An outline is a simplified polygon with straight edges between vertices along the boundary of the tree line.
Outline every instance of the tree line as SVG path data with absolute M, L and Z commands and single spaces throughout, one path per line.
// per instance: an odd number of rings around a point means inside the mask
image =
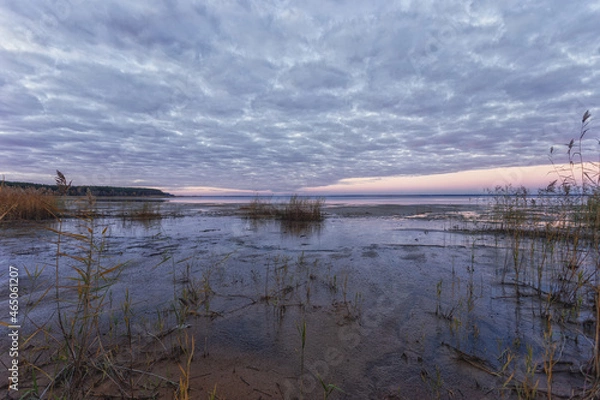
M 66 194 L 68 196 L 85 196 L 89 188 L 89 190 L 93 196 L 100 197 L 170 197 L 174 196 L 158 189 L 133 187 L 92 186 L 70 186 Z M 1 184 L 7 187 L 30 188 L 46 190 L 51 192 L 60 193 L 58 185 L 52 185 L 23 182 L 11 182 L 5 181 Z

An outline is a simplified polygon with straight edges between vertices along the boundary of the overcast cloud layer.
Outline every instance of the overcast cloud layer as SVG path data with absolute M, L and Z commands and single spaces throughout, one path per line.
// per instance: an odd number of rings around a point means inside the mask
M 170 190 L 193 186 L 282 191 L 332 184 L 342 179 L 452 172 L 472 169 L 547 163 L 548 149 L 571 139 L 586 108 L 595 113 L 600 99 L 600 3 L 596 1 L 341 1 L 183 1 L 5 0 L 0 2 L 0 172 L 9 180 L 49 181 L 57 167 L 80 184 L 155 186 Z

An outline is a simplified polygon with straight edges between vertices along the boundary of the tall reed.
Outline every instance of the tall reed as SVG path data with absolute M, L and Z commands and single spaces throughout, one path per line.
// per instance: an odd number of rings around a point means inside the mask
M 552 388 L 552 368 L 556 361 L 554 344 L 552 340 L 552 323 L 559 323 L 579 312 L 580 307 L 584 306 L 591 310 L 595 325 L 592 354 L 585 375 L 589 381 L 587 398 L 597 398 L 600 394 L 600 160 L 600 153 L 589 155 L 592 141 L 588 139 L 590 130 L 591 114 L 587 111 L 582 115 L 580 132 L 566 144 L 564 153 L 554 147 L 550 149 L 550 158 L 556 179 L 533 195 L 523 188 L 504 187 L 495 189 L 494 217 L 500 229 L 509 240 L 509 251 L 518 297 L 519 287 L 526 286 L 535 289 L 541 302 L 546 304 L 546 308 L 540 310 L 540 315 L 546 319 L 544 340 L 547 344 L 543 364 L 550 396 Z M 524 398 L 534 397 L 537 387 L 531 386 L 519 394 Z M 532 276 L 527 276 L 526 264 L 532 265 Z M 594 294 L 594 300 L 590 302 L 588 293 Z M 560 160 L 561 152 L 566 161 Z
M 595 317 L 594 352 L 592 358 L 592 368 L 595 379 L 595 387 L 600 386 L 600 280 L 597 276 L 600 272 L 600 161 L 593 161 L 584 151 L 590 149 L 585 147 L 589 141 L 587 137 L 590 131 L 591 114 L 588 109 L 582 116 L 579 135 L 571 139 L 567 146 L 567 163 L 561 166 L 554 158 L 554 148 L 550 152 L 550 158 L 558 178 L 548 186 L 551 192 L 558 192 L 563 200 L 561 204 L 568 204 L 568 210 L 562 210 L 565 220 L 562 227 L 563 241 L 568 250 L 565 265 L 572 270 L 580 270 L 585 262 L 592 266 L 593 270 L 589 279 L 584 279 L 583 284 L 590 287 L 595 294 Z M 596 140 L 598 147 L 598 154 L 596 159 L 600 160 L 600 140 Z
M 55 218 L 59 214 L 60 208 L 60 204 L 57 197 L 52 193 L 46 190 L 40 189 L 10 187 L 0 183 L 0 220 L 43 220 Z
M 50 385 L 55 389 L 58 384 L 63 386 L 63 390 L 71 399 L 86 398 L 90 393 L 85 384 L 93 373 L 105 374 L 110 372 L 105 369 L 111 367 L 110 352 L 104 343 L 101 319 L 107 307 L 110 288 L 122 270 L 123 264 L 104 266 L 103 257 L 107 228 L 103 228 L 99 233 L 92 218 L 82 220 L 83 233 L 68 233 L 63 231 L 60 221 L 58 229 L 51 229 L 58 236 L 55 270 L 55 288 L 58 330 L 52 333 L 55 344 L 55 356 L 62 364 L 60 376 L 56 376 Z M 63 260 L 70 260 L 70 269 L 74 274 L 70 284 L 66 284 L 61 277 L 64 273 Z M 84 254 L 72 254 L 63 252 L 62 245 L 66 240 L 71 241 L 74 245 L 82 250 Z
M 93 387 L 90 380 L 95 376 L 110 376 L 116 383 L 122 375 L 114 362 L 115 348 L 109 347 L 105 340 L 102 319 L 109 305 L 110 288 L 122 270 L 124 264 L 105 265 L 104 257 L 107 228 L 101 228 L 97 226 L 92 216 L 79 218 L 79 232 L 64 232 L 62 219 L 54 213 L 57 225 L 48 229 L 56 235 L 53 293 L 49 287 L 34 304 L 46 303 L 54 292 L 55 313 L 53 318 L 41 324 L 37 321 L 31 321 L 36 330 L 26 339 L 31 345 L 28 351 L 23 352 L 23 364 L 34 374 L 43 378 L 42 380 L 34 379 L 35 394 L 40 398 L 66 398 L 75 400 L 88 398 L 92 395 Z M 66 194 L 70 185 L 58 170 L 59 193 Z M 43 337 L 43 343 L 38 343 L 35 337 Z M 117 383 L 119 390 L 127 381 Z M 126 318 L 131 317 L 126 309 Z M 125 304 L 129 303 L 128 295 Z

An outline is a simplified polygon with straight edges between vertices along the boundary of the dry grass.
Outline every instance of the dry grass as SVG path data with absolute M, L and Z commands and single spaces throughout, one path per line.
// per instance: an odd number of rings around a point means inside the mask
M 241 211 L 243 212 L 246 217 L 254 219 L 274 218 L 277 214 L 276 209 L 271 203 L 271 198 L 263 199 L 257 195 L 251 202 L 249 205 L 241 207 Z
M 145 201 L 140 205 L 142 206 L 133 205 L 127 210 L 123 212 L 123 218 L 141 221 L 147 221 L 151 220 L 162 219 L 163 215 L 160 209 L 160 203 L 157 203 Z
M 43 220 L 56 218 L 61 209 L 60 205 L 59 198 L 52 193 L 42 189 L 26 188 L 17 188 L 0 185 L 0 220 Z
M 325 202 L 323 198 L 319 198 L 313 199 L 308 197 L 304 197 L 294 194 L 287 203 L 279 205 L 273 205 L 269 199 L 265 200 L 257 196 L 249 205 L 240 208 L 246 217 L 255 219 L 274 218 L 289 222 L 315 222 L 322 221 L 324 217 L 322 211 L 323 206 Z
M 288 203 L 284 204 L 283 209 L 279 212 L 279 216 L 282 220 L 289 221 L 307 222 L 310 221 L 322 221 L 323 219 L 322 208 L 324 204 L 324 199 L 320 198 L 314 199 L 293 195 L 290 199 Z
M 186 332 L 183 342 L 180 346 L 183 350 L 186 359 L 185 366 L 178 365 L 181 373 L 180 376 L 179 385 L 174 394 L 174 400 L 190 400 L 190 389 L 191 367 L 194 355 L 195 347 L 195 341 L 193 336 L 189 339 Z

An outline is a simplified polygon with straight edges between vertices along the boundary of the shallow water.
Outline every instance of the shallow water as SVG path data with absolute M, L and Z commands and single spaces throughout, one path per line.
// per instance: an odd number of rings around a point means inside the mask
M 503 367 L 509 349 L 521 358 L 508 368 L 522 371 L 528 345 L 539 363 L 543 356 L 544 303 L 516 285 L 501 283 L 506 277 L 507 242 L 490 235 L 459 232 L 475 220 L 479 209 L 405 209 L 383 213 L 367 208 L 348 216 L 329 208 L 327 217 L 322 223 L 301 225 L 283 224 L 279 221 L 257 221 L 241 218 L 230 205 L 174 204 L 160 206 L 169 218 L 141 221 L 110 217 L 96 219 L 93 228 L 97 245 L 102 245 L 102 264 L 107 266 L 126 263 L 111 289 L 110 302 L 105 310 L 107 320 L 121 317 L 126 293 L 132 304 L 136 333 L 141 336 L 156 329 L 156 316 L 167 310 L 164 325 L 177 324 L 170 310 L 178 309 L 183 290 L 191 284 L 209 294 L 187 320 L 206 356 L 202 368 L 214 361 L 237 359 L 261 364 L 250 371 L 265 374 L 259 390 L 274 396 L 316 398 L 323 393 L 318 378 L 342 388 L 330 398 L 367 399 L 398 398 L 500 398 L 505 377 L 491 375 Z M 0 296 L 7 299 L 7 265 L 20 267 L 22 296 L 34 299 L 55 279 L 57 234 L 38 224 L 5 224 L 0 227 L 0 264 L 2 268 Z M 577 366 L 588 360 L 592 346 L 581 325 L 566 323 L 554 329 L 555 341 L 561 345 L 561 359 Z M 54 302 L 46 301 L 31 309 L 21 308 L 23 330 L 54 311 Z M 57 264 L 62 281 L 74 276 L 74 260 L 62 257 Z M 60 230 L 85 234 L 88 226 L 78 220 L 66 220 Z M 61 250 L 69 254 L 80 252 L 80 243 L 63 236 Z M 219 381 L 225 398 L 237 398 L 240 389 Z M 300 327 L 306 322 L 305 363 L 302 369 Z M 571 382 L 558 376 L 558 391 L 569 393 Z M 478 358 L 479 368 L 461 360 L 467 354 Z M 228 381 L 229 376 L 206 375 L 208 379 Z M 26 275 L 36 268 L 40 271 L 38 278 Z M 115 202 L 104 209 L 122 209 Z M 64 296 L 71 299 L 75 294 L 65 289 Z M 55 222 L 44 227 L 59 229 Z
M 325 200 L 325 206 L 346 205 L 361 206 L 386 205 L 424 205 L 428 204 L 447 205 L 471 205 L 486 204 L 490 201 L 490 196 L 477 194 L 471 195 L 352 195 L 341 195 L 327 196 L 319 197 Z M 247 204 L 254 200 L 257 196 L 191 196 L 187 197 L 173 197 L 166 200 L 171 203 L 184 204 Z M 257 198 L 267 202 L 278 203 L 286 202 L 290 196 L 270 196 L 262 195 Z

